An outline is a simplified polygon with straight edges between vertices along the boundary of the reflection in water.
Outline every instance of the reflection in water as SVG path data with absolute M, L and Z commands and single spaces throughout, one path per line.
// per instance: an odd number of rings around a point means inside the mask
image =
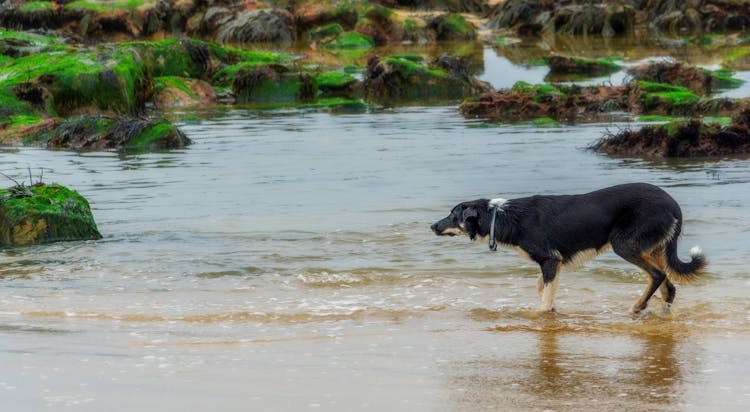
M 597 408 L 628 408 L 640 410 L 675 408 L 682 402 L 686 377 L 703 368 L 690 343 L 691 335 L 686 331 L 677 334 L 672 328 L 658 333 L 658 325 L 648 325 L 642 330 L 637 327 L 612 325 L 608 333 L 582 333 L 545 316 L 539 319 L 534 331 L 524 327 L 521 332 L 510 332 L 505 327 L 498 341 L 507 342 L 511 337 L 525 343 L 521 346 L 503 345 L 490 356 L 482 355 L 480 360 L 462 361 L 452 367 L 450 372 L 451 401 L 453 409 L 520 410 L 575 410 Z

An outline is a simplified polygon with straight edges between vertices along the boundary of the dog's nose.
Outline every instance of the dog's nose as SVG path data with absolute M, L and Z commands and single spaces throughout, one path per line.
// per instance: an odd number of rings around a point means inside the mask
M 435 223 L 430 226 L 430 227 L 433 232 L 437 233 L 437 223 Z

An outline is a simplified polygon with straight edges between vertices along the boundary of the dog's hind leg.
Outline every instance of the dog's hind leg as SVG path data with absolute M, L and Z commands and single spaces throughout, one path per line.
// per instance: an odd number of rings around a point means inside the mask
M 554 259 L 548 259 L 539 264 L 542 270 L 542 273 L 538 282 L 538 289 L 540 293 L 541 304 L 540 309 L 542 311 L 554 311 L 554 297 L 557 290 L 559 279 L 559 271 L 561 264 L 560 260 Z
M 674 285 L 670 281 L 667 277 L 659 288 L 660 293 L 664 302 L 664 314 L 667 315 L 671 312 L 671 307 L 676 295 L 676 289 Z
M 660 268 L 658 259 L 654 259 L 651 255 L 654 251 L 641 251 L 637 243 L 632 241 L 622 241 L 621 238 L 613 237 L 610 242 L 615 253 L 627 261 L 634 264 L 643 270 L 647 275 L 648 285 L 638 300 L 633 306 L 630 311 L 631 315 L 636 315 L 646 308 L 649 300 L 656 290 L 660 288 L 662 284 L 666 279 L 666 275 Z
M 631 308 L 630 312 L 632 315 L 636 315 L 646 308 L 649 300 L 666 279 L 666 275 L 661 271 L 646 264 L 646 265 L 641 266 L 648 275 L 649 284 L 635 305 Z

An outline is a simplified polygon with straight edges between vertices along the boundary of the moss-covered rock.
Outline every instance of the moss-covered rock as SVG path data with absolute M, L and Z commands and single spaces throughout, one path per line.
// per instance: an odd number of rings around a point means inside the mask
M 48 115 L 65 115 L 93 110 L 133 114 L 139 113 L 143 110 L 150 87 L 150 80 L 141 60 L 138 55 L 111 47 L 101 47 L 93 50 L 81 51 L 62 51 L 34 54 L 17 58 L 3 69 L 4 76 L 0 76 L 0 93 L 12 94 L 34 106 L 46 111 Z
M 6 56 L 13 59 L 27 55 L 47 52 L 65 49 L 64 40 L 57 37 L 17 31 L 7 30 L 0 28 L 0 55 Z M 13 61 L 9 60 L 6 63 Z
M 61 7 L 57 2 L 43 1 L 30 1 L 19 4 L 17 7 L 9 7 L 0 9 L 0 25 L 6 27 L 24 29 L 55 29 L 61 27 L 63 20 L 60 12 Z
M 267 65 L 265 66 L 253 66 L 245 69 L 241 69 L 233 79 L 231 86 L 235 96 L 236 103 L 263 104 L 285 102 L 310 102 L 316 99 L 318 92 L 317 84 L 313 75 L 307 73 L 290 71 L 287 67 L 279 65 Z
M 208 83 L 200 80 L 173 76 L 166 76 L 154 78 L 154 95 L 153 99 L 156 107 L 161 110 L 166 110 L 177 108 L 195 106 L 206 106 L 215 104 L 217 100 L 217 96 L 212 86 Z
M 330 2 L 308 1 L 296 8 L 295 13 L 295 20 L 298 27 L 302 30 L 308 30 L 316 27 L 338 25 L 343 28 L 342 31 L 353 29 L 359 17 L 359 12 L 353 2 Z
M 702 95 L 710 94 L 722 89 L 739 87 L 743 82 L 732 77 L 734 73 L 730 70 L 726 69 L 721 69 L 714 71 L 695 67 L 679 62 L 660 62 L 646 64 L 630 68 L 627 72 L 635 79 L 655 83 L 666 83 L 687 88 L 690 92 Z
M 124 34 L 133 37 L 138 37 L 154 33 L 163 29 L 159 15 L 165 12 L 162 8 L 169 4 L 155 0 L 121 0 L 101 1 L 80 0 L 66 3 L 62 11 L 63 19 L 82 35 L 93 36 L 107 36 Z M 158 27 L 153 27 L 156 20 Z
M 367 100 L 387 104 L 413 102 L 421 102 L 458 100 L 484 92 L 490 89 L 489 85 L 472 77 L 458 75 L 439 67 L 426 65 L 409 59 L 396 56 L 384 57 L 386 58 L 373 57 L 368 63 L 364 84 L 364 95 Z
M 617 156 L 676 157 L 698 157 L 738 155 L 750 154 L 750 110 L 746 109 L 737 114 L 729 125 L 700 119 L 676 120 L 657 126 L 646 126 L 638 130 L 622 130 L 615 134 L 609 135 L 592 145 L 591 149 L 599 152 Z
M 477 32 L 474 26 L 461 15 L 454 13 L 439 15 L 431 19 L 427 24 L 427 28 L 435 33 L 436 40 L 443 41 L 470 41 L 475 40 L 477 36 Z
M 308 36 L 311 40 L 316 41 L 335 38 L 342 34 L 344 31 L 343 27 L 338 23 L 331 23 L 321 27 L 317 27 L 313 29 L 308 32 Z
M 363 34 L 354 32 L 347 32 L 349 33 L 344 33 L 323 44 L 323 47 L 329 49 L 368 49 L 374 47 L 374 42 L 372 38 Z
M 350 74 L 340 71 L 324 72 L 318 75 L 315 80 L 321 97 L 339 97 L 353 99 L 361 97 L 362 91 L 362 82 Z
M 153 150 L 183 148 L 192 142 L 177 128 L 165 121 L 140 120 L 131 118 L 96 115 L 87 115 L 79 118 L 69 119 L 51 131 L 39 133 L 28 138 L 26 144 L 43 144 L 50 149 L 62 149 L 80 151 L 107 150 Z
M 590 76 L 599 76 L 616 72 L 623 68 L 611 59 L 604 58 L 596 59 L 563 56 L 557 55 L 552 55 L 545 60 L 550 70 L 549 74 L 552 76 L 567 75 Z
M 477 99 L 467 99 L 460 107 L 461 114 L 469 118 L 485 118 L 505 122 L 513 123 L 547 117 L 559 121 L 572 122 L 584 120 L 595 119 L 602 113 L 627 110 L 628 86 L 588 86 L 584 87 L 547 84 L 537 84 L 533 85 L 525 82 L 517 82 L 512 88 L 484 93 Z
M 61 241 L 69 241 L 98 239 L 102 237 L 99 232 L 90 209 L 89 203 L 80 194 L 63 186 L 55 184 L 36 184 L 29 186 L 18 185 L 7 189 L 0 189 L 0 247 L 23 246 Z
M 631 84 L 631 90 L 629 96 L 630 105 L 632 109 L 646 113 L 677 114 L 687 113 L 696 102 L 701 98 L 684 87 L 663 83 L 657 83 L 645 81 L 638 81 Z

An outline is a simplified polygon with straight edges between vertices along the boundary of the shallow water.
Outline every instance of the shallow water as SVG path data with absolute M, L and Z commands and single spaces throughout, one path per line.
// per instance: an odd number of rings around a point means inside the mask
M 574 410 L 600 408 L 746 410 L 750 401 L 750 382 L 746 377 L 750 323 L 747 208 L 750 203 L 750 160 L 662 161 L 605 158 L 584 149 L 607 131 L 634 125 L 613 123 L 539 129 L 529 126 L 491 126 L 461 118 L 454 106 L 402 108 L 357 115 L 234 110 L 196 124 L 181 125 L 195 144 L 185 150 L 151 154 L 73 153 L 24 148 L 0 148 L 0 171 L 19 174 L 43 167 L 45 179 L 74 187 L 89 199 L 104 239 L 7 250 L 0 253 L 0 394 L 8 410 L 130 410 L 144 407 L 162 410 L 314 410 Z M 706 276 L 679 288 L 673 316 L 663 317 L 658 296 L 642 318 L 633 320 L 626 313 L 645 285 L 645 277 L 610 251 L 576 271 L 562 274 L 555 314 L 537 314 L 536 279 L 538 268 L 507 250 L 489 252 L 486 245 L 432 235 L 428 227 L 460 201 L 478 198 L 588 192 L 615 183 L 647 181 L 665 188 L 682 205 L 685 222 L 679 249 L 684 260 L 691 245 L 701 245 L 711 262 Z

